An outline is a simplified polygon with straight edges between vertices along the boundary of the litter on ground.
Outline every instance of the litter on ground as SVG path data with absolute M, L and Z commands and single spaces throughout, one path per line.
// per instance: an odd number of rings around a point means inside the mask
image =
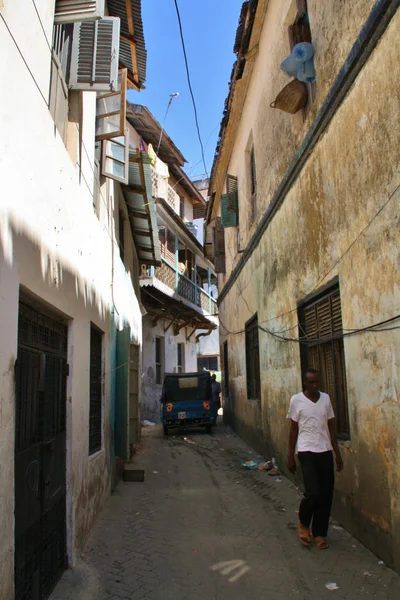
M 339 585 L 338 587 L 337 584 L 333 582 L 330 582 L 325 585 L 325 587 L 329 590 L 335 590 L 339 589 Z
M 142 423 L 144 427 L 151 426 L 151 427 L 155 426 L 155 423 L 153 422 L 147 421 L 149 420 L 144 420 Z

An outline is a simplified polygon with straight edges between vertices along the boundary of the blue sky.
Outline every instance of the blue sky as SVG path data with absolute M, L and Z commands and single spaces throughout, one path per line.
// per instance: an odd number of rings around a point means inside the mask
M 207 144 L 205 151 L 207 168 L 210 173 L 231 71 L 235 56 L 233 52 L 234 39 L 243 0 L 178 0 L 186 44 L 193 89 L 196 101 L 203 144 Z M 186 78 L 185 68 L 175 8 L 173 0 L 142 0 L 142 7 L 145 37 L 148 54 L 146 89 L 139 93 L 129 92 L 128 100 L 146 105 L 160 123 L 163 121 L 170 93 L 179 92 L 179 98 L 173 100 L 165 125 L 165 129 L 188 161 L 185 167 L 186 172 L 193 178 L 200 178 L 204 172 L 201 160 L 201 152 L 196 131 L 192 104 Z

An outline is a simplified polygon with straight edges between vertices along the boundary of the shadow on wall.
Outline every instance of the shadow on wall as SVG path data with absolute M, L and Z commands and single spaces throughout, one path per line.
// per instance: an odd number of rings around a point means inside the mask
M 93 283 L 81 276 L 71 268 L 71 264 L 66 264 L 53 252 L 40 245 L 40 241 L 8 220 L 7 222 L 2 218 L 0 228 L 0 272 L 1 276 L 0 303 L 3 318 L 9 326 L 9 336 L 17 335 L 18 295 L 19 285 L 32 299 L 32 303 L 59 313 L 64 316 L 65 320 L 84 315 L 91 321 L 97 320 L 103 324 L 105 334 L 109 339 L 111 318 L 110 302 Z M 71 450 L 71 430 L 67 435 L 67 489 L 74 482 L 73 496 L 77 499 L 68 508 L 69 518 L 75 520 L 74 545 L 81 548 L 84 544 L 96 514 L 110 493 L 110 454 L 109 449 L 112 442 L 112 430 L 107 425 L 104 429 L 103 447 L 107 450 L 100 458 L 90 462 L 89 474 L 89 460 L 76 463 Z M 104 376 L 104 398 L 110 398 L 111 373 Z M 73 400 L 70 394 L 67 404 L 67 430 L 71 425 L 71 414 Z M 74 442 L 78 447 L 81 441 L 74 435 Z M 1 355 L 6 355 L 7 348 L 2 347 Z M 10 337 L 13 347 L 16 342 L 15 338 Z M 14 418 L 9 425 L 14 429 Z M 8 456 L 6 460 L 12 460 L 13 456 Z M 16 305 L 11 304 L 15 298 Z

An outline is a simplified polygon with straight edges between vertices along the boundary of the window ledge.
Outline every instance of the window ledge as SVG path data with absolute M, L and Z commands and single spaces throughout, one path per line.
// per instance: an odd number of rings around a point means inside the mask
M 102 449 L 98 450 L 98 451 L 91 455 L 89 455 L 89 462 L 91 462 L 97 459 L 100 455 L 104 454 L 105 450 L 103 447 Z

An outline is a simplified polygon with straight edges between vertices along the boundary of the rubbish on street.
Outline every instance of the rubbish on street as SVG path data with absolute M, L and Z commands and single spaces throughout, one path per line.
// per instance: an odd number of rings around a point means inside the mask
M 190 444 L 193 444 L 194 446 L 195 442 L 185 437 L 184 436 L 184 441 L 185 441 Z
M 325 587 L 329 590 L 335 590 L 339 589 L 339 585 L 338 587 L 337 584 L 333 582 L 328 582 Z
M 332 525 L 332 528 L 339 531 L 341 531 L 344 529 L 340 526 L 336 525 Z
M 242 466 L 248 469 L 253 469 L 257 468 L 257 464 L 255 461 L 252 460 L 248 461 L 242 462 Z
M 144 427 L 151 426 L 151 427 L 155 426 L 155 423 L 153 422 L 147 421 L 149 420 L 144 420 L 142 423 Z
M 271 476 L 275 476 L 280 474 L 280 472 L 278 468 L 274 468 L 268 472 L 268 475 Z
M 273 466 L 274 469 L 278 469 L 278 465 L 275 458 L 272 458 L 272 462 Z
M 259 464 L 258 469 L 260 471 L 270 471 L 273 467 L 273 463 L 270 461 L 266 461 L 268 462 L 261 463 Z
M 282 479 L 280 478 L 276 478 L 275 481 L 278 482 L 282 482 Z
M 153 474 L 159 474 L 159 472 L 155 470 L 154 469 Z
M 384 565 L 384 561 L 380 561 L 382 560 L 378 561 L 379 566 L 380 565 Z
M 364 577 L 370 577 L 371 575 L 371 573 L 367 571 L 363 573 Z

